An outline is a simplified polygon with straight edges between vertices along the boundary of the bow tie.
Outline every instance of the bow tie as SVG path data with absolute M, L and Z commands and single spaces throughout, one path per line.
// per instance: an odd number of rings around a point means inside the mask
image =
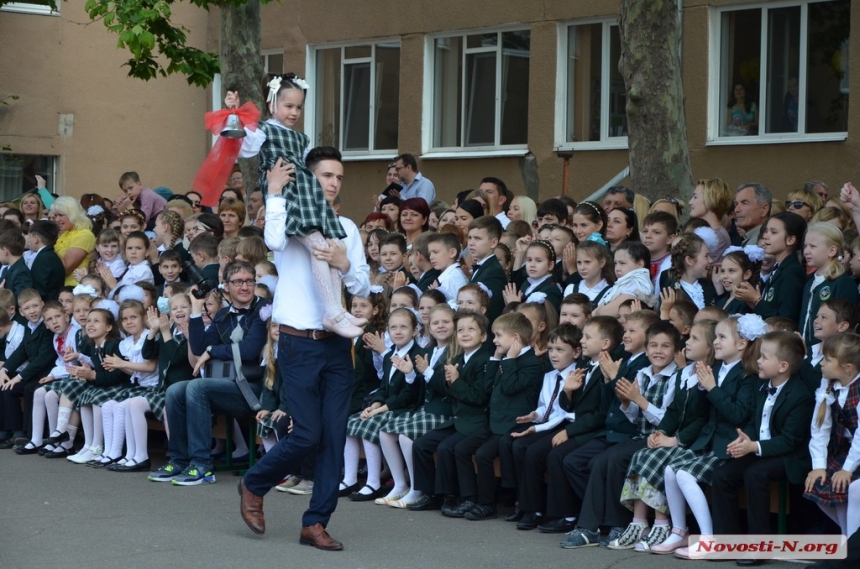
M 231 313 L 240 315 L 244 315 L 248 313 L 250 309 L 249 307 L 244 307 L 246 308 L 231 308 Z
M 476 263 L 472 265 L 471 270 L 472 268 L 472 273 L 473 275 L 480 269 L 481 265 Z
M 778 388 L 774 387 L 768 387 L 767 384 L 763 384 L 760 388 L 760 391 L 764 392 L 765 391 L 771 396 L 776 394 L 778 390 Z

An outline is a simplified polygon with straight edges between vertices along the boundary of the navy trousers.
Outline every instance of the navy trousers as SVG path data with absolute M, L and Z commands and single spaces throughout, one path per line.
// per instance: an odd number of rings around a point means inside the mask
M 284 386 L 293 423 L 293 433 L 282 439 L 245 474 L 244 481 L 248 490 L 258 496 L 263 496 L 282 480 L 285 474 L 298 470 L 302 462 L 314 449 L 318 449 L 313 495 L 301 523 L 305 527 L 320 523 L 326 527 L 337 505 L 346 435 L 346 426 L 355 375 L 352 362 L 350 340 L 338 337 L 316 340 L 281 334 L 279 339 L 278 368 Z

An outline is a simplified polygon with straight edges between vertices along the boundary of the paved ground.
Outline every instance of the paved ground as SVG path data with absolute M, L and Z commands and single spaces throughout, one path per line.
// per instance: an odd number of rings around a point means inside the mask
M 22 457 L 0 450 L 0 478 L 4 485 L 0 500 L 0 565 L 3 569 L 32 568 L 220 568 L 224 567 L 371 568 L 504 568 L 649 569 L 694 567 L 702 564 L 665 557 L 591 548 L 571 552 L 558 547 L 559 536 L 519 531 L 501 519 L 482 522 L 444 519 L 438 512 L 416 513 L 342 499 L 329 530 L 347 546 L 344 552 L 323 552 L 298 544 L 300 516 L 309 498 L 272 492 L 265 502 L 268 530 L 264 537 L 255 537 L 238 516 L 237 478 L 231 474 L 219 474 L 217 484 L 186 488 L 148 482 L 144 475 L 115 473 L 74 465 L 64 460 L 48 460 L 35 456 Z M 804 565 L 772 563 L 767 566 L 774 569 L 798 568 Z M 734 563 L 722 563 L 720 567 L 735 567 Z

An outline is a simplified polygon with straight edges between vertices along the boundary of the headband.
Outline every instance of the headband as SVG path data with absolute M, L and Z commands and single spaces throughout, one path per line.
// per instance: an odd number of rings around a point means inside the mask
M 545 240 L 534 240 L 530 243 L 529 247 L 537 245 L 543 247 L 548 251 L 550 258 L 551 263 L 554 265 L 556 260 L 556 257 L 554 249 L 551 243 Z
M 599 207 L 593 203 L 588 201 L 584 201 L 579 204 L 580 206 L 585 205 L 586 205 L 593 209 L 596 214 L 601 218 L 601 220 L 604 218 Z
M 751 262 L 759 262 L 763 261 L 765 254 L 764 249 L 756 245 L 748 245 L 744 247 L 730 246 L 723 253 L 723 257 L 734 252 L 742 252 Z
M 126 217 L 134 217 L 139 220 L 142 225 L 146 225 L 146 220 L 145 216 L 141 211 L 134 209 L 130 209 L 122 212 L 119 217 L 120 220 Z

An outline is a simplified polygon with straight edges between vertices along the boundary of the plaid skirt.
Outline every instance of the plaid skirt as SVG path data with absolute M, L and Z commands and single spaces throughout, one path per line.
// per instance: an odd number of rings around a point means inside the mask
M 409 412 L 392 418 L 386 425 L 381 428 L 381 431 L 403 435 L 414 441 L 419 437 L 435 429 L 451 418 L 447 416 L 428 413 L 422 408 L 415 412 Z
M 349 417 L 347 425 L 347 436 L 355 436 L 374 444 L 379 444 L 380 440 L 379 432 L 387 423 L 398 416 L 389 410 L 364 420 L 360 419 L 360 413 L 356 413 Z
M 134 386 L 123 394 L 123 399 L 126 400 L 138 397 L 143 397 L 149 404 L 151 412 L 159 421 L 163 421 L 163 415 L 166 395 L 164 390 L 154 387 L 148 387 Z
M 46 385 L 46 389 L 50 385 L 50 390 L 54 391 L 60 395 L 65 395 L 68 399 L 74 403 L 85 391 L 91 387 L 91 384 L 85 381 L 76 379 L 67 379 L 56 381 Z
M 101 405 L 106 402 L 113 400 L 118 402 L 127 399 L 127 394 L 131 392 L 136 386 L 129 383 L 105 388 L 90 385 L 75 399 L 69 398 L 76 409 L 87 405 Z
M 627 508 L 632 510 L 634 500 L 640 499 L 649 506 L 662 513 L 668 513 L 668 506 L 665 494 L 665 468 L 673 461 L 685 455 L 688 451 L 679 447 L 660 447 L 655 449 L 641 449 L 634 454 L 627 472 L 627 476 L 621 494 L 621 503 Z
M 257 434 L 261 439 L 266 438 L 273 434 L 277 434 L 277 423 L 272 420 L 272 413 L 268 414 L 263 421 L 257 423 Z M 279 423 L 285 421 L 287 426 L 289 425 L 290 415 L 286 415 L 277 422 Z M 281 433 L 287 432 L 287 429 L 281 426 Z
M 850 446 L 850 441 L 843 439 L 843 443 L 832 456 L 829 456 L 826 471 L 827 478 L 823 485 L 820 480 L 816 482 L 812 490 L 804 493 L 804 497 L 821 506 L 828 507 L 834 507 L 848 502 L 848 492 L 836 493 L 832 487 L 832 478 L 835 473 L 842 469 L 842 465 L 847 457 Z M 860 478 L 860 469 L 855 469 L 851 479 L 852 482 Z
M 686 449 L 684 453 L 673 459 L 667 466 L 671 467 L 675 471 L 683 471 L 688 473 L 694 477 L 697 481 L 710 485 L 713 472 L 726 461 L 716 457 L 712 451 L 702 454 L 697 454 L 690 450 Z
M 86 383 L 79 380 L 73 379 L 60 379 L 47 383 L 41 386 L 48 392 L 55 392 L 59 395 L 62 395 L 64 392 L 64 388 L 68 387 L 70 388 L 72 382 L 77 383 L 82 383 L 86 388 Z

